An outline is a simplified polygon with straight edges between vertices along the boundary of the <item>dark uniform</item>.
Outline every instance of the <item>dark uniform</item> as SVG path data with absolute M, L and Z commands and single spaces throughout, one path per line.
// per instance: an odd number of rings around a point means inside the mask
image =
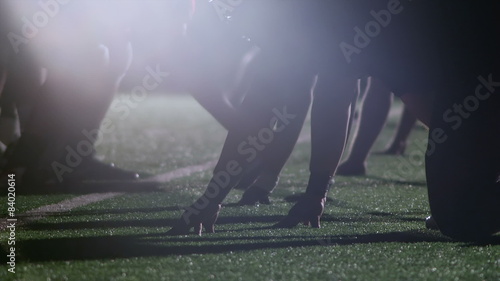
M 311 174 L 305 199 L 293 208 L 281 226 L 292 226 L 301 221 L 313 221 L 318 226 L 330 180 L 337 166 L 342 145 L 331 143 L 346 127 L 331 128 L 332 109 L 340 103 L 342 111 L 350 105 L 343 100 L 350 93 L 336 94 L 330 93 L 335 85 L 329 85 L 327 77 L 360 77 L 368 75 L 381 79 L 396 95 L 415 94 L 431 96 L 436 101 L 429 105 L 435 113 L 430 125 L 429 148 L 427 155 L 427 175 L 432 213 L 443 233 L 458 239 L 481 239 L 499 230 L 499 142 L 498 95 L 481 92 L 478 97 L 474 97 L 477 86 L 482 83 L 483 89 L 494 92 L 498 62 L 495 52 L 499 45 L 491 37 L 499 31 L 495 14 L 499 14 L 498 5 L 491 0 L 454 2 L 448 1 L 346 1 L 255 0 L 242 2 L 225 15 L 230 18 L 228 32 L 249 38 L 262 48 L 262 62 L 259 76 L 270 85 L 293 83 L 296 89 L 306 89 L 308 77 L 319 74 L 312 115 L 312 143 Z M 216 218 L 219 204 L 230 188 L 220 191 L 201 215 L 191 217 L 191 224 L 186 224 L 192 212 L 188 211 L 183 215 L 183 221 L 174 233 L 182 233 L 197 223 L 206 223 L 210 229 Z M 449 108 L 454 109 L 454 103 L 474 110 L 443 116 Z M 203 196 L 192 207 L 203 206 Z M 213 198 L 213 190 L 207 190 L 206 197 Z
M 434 104 L 434 114 L 430 129 L 429 144 L 426 161 L 427 178 L 431 211 L 441 231 L 445 234 L 455 238 L 469 240 L 478 240 L 500 231 L 500 126 L 500 96 L 497 91 L 500 84 L 500 43 L 495 36 L 500 32 L 498 16 L 500 12 L 500 4 L 496 1 L 463 1 L 459 2 L 443 1 L 441 8 L 444 14 L 442 24 L 445 31 L 439 41 L 443 64 L 446 71 Z M 439 133 L 442 137 L 434 137 Z

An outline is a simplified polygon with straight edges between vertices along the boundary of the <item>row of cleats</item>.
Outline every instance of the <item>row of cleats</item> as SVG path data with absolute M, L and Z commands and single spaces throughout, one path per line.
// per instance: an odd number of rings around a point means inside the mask
M 302 223 L 313 228 L 321 228 L 320 219 L 323 213 L 326 200 L 326 198 L 320 198 L 304 195 L 290 210 L 286 217 L 271 227 L 276 228 L 292 228 Z M 210 204 L 209 207 L 204 208 L 194 215 L 192 211 L 186 210 L 179 220 L 175 224 L 166 234 L 171 236 L 180 235 L 187 235 L 193 233 L 201 236 L 203 228 L 206 233 L 215 233 L 215 224 L 221 209 L 221 204 Z M 425 225 L 427 229 L 435 230 L 439 230 L 437 224 L 431 215 L 425 219 Z M 196 204 L 194 204 L 186 209 L 193 209 Z M 194 228 L 194 232 L 190 231 Z
M 221 209 L 221 204 L 208 203 L 208 205 L 201 208 L 195 207 L 202 205 L 203 200 L 199 199 L 198 202 L 188 207 L 181 217 L 166 234 L 171 236 L 180 235 L 187 235 L 193 233 L 201 236 L 203 229 L 204 229 L 206 233 L 215 233 L 215 223 Z M 320 228 L 320 218 L 323 212 L 326 198 L 312 198 L 305 195 L 298 203 L 294 205 L 286 217 L 281 221 L 273 226 L 273 228 L 290 228 L 295 227 L 298 223 L 303 223 L 314 228 Z M 194 228 L 194 232 L 190 231 Z

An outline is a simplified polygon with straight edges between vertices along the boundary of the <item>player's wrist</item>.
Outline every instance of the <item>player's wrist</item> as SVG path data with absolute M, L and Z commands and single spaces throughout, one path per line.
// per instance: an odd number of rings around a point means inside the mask
M 319 173 L 311 173 L 308 184 L 306 190 L 306 196 L 314 198 L 326 198 L 328 192 L 331 186 L 334 182 L 333 177 L 331 173 L 325 172 L 321 172 Z

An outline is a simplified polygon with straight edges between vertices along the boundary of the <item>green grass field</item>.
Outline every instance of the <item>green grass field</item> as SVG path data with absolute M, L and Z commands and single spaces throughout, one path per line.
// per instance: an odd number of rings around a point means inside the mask
M 215 234 L 193 235 L 173 237 L 165 235 L 184 207 L 192 203 L 202 192 L 211 175 L 211 168 L 163 183 L 161 192 L 123 194 L 63 212 L 55 212 L 16 226 L 16 274 L 7 272 L 8 232 L 5 228 L 0 234 L 1 250 L 0 280 L 299 280 L 500 280 L 500 245 L 473 245 L 449 240 L 438 232 L 424 229 L 424 218 L 429 215 L 422 154 L 425 148 L 425 130 L 417 127 L 411 135 L 412 143 L 406 157 L 374 155 L 370 158 L 367 177 L 339 177 L 331 190 L 320 230 L 299 226 L 291 230 L 269 228 L 285 215 L 307 183 L 310 143 L 306 141 L 298 144 L 282 175 L 279 186 L 271 196 L 272 204 L 248 207 L 236 207 L 230 204 L 239 200 L 243 191 L 233 190 L 225 201 L 228 205 L 221 211 Z M 105 136 L 98 149 L 103 161 L 114 162 L 117 166 L 147 174 L 156 175 L 217 159 L 226 133 L 197 103 L 187 96 L 152 96 L 131 108 L 127 116 L 111 110 L 109 114 L 115 129 Z M 79 194 L 16 196 L 16 214 L 20 215 L 39 207 L 83 196 Z M 380 151 L 390 138 L 396 124 L 394 111 L 389 123 L 375 145 L 374 151 Z M 7 197 L 0 197 L 0 216 L 7 217 Z M 308 123 L 302 133 L 308 135 Z

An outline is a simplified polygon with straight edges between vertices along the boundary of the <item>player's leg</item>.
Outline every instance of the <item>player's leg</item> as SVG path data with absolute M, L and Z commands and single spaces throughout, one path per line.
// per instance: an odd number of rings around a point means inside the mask
M 7 74 L 8 54 L 8 47 L 6 43 L 7 42 L 0 41 L 0 99 L 5 85 Z M 1 27 L 0 26 L 0 31 L 2 31 Z
M 269 145 L 268 152 L 263 155 L 262 164 L 257 169 L 256 173 L 250 173 L 249 176 L 243 178 L 238 185 L 239 187 L 243 185 L 249 186 L 238 203 L 242 205 L 252 205 L 257 203 L 270 204 L 269 195 L 277 185 L 281 171 L 289 157 L 298 139 L 310 106 L 312 98 L 311 94 L 307 95 L 306 92 L 303 94 L 292 95 L 290 96 L 286 95 L 282 98 L 282 102 L 274 107 L 275 110 L 280 111 L 293 112 L 294 117 L 283 121 L 278 119 L 274 132 L 274 137 L 272 141 Z M 290 81 L 289 83 L 293 86 L 295 81 Z M 297 85 L 298 89 L 304 86 Z M 276 93 L 279 95 L 284 93 Z
M 310 165 L 310 175 L 305 196 L 296 204 L 292 208 L 285 219 L 278 223 L 275 227 L 293 227 L 301 222 L 309 224 L 313 227 L 320 227 L 320 218 L 323 212 L 327 194 L 346 142 L 351 105 L 356 83 L 356 77 L 338 75 L 332 77 L 328 75 L 323 76 L 320 74 L 314 93 L 314 98 L 311 116 L 311 145 L 312 145 Z
M 9 140 L 11 141 L 8 151 L 7 149 L 2 169 L 9 170 L 16 168 L 26 168 L 34 164 L 42 153 L 44 149 L 39 144 L 38 139 L 30 138 L 29 133 L 25 135 L 25 127 L 22 126 L 23 133 L 19 139 L 15 142 L 11 130 L 21 125 L 26 125 L 32 110 L 35 106 L 39 98 L 39 90 L 43 82 L 42 68 L 36 61 L 35 57 L 27 48 L 23 48 L 19 53 L 10 52 L 6 69 L 6 80 L 2 98 L 2 123 L 10 123 Z M 22 112 L 27 116 L 20 116 L 17 110 L 21 108 L 26 109 Z M 27 122 L 21 124 L 19 116 L 20 117 Z M 20 178 L 23 174 L 19 173 Z
M 436 117 L 435 122 L 430 129 L 429 146 L 426 159 L 427 180 L 430 206 L 432 215 L 442 233 L 453 238 L 463 240 L 481 240 L 489 237 L 500 230 L 500 126 L 498 109 L 500 105 L 499 95 L 491 94 L 490 98 L 481 102 L 480 106 L 476 111 L 470 112 L 468 118 L 461 119 L 460 124 L 454 122 L 455 129 L 451 128 L 449 123 L 445 123 L 442 118 Z M 439 133 L 441 137 L 437 140 L 434 136 Z M 488 93 L 485 88 L 483 94 Z
M 28 189 L 50 181 L 61 182 L 68 180 L 91 180 L 104 178 L 123 179 L 136 179 L 136 174 L 131 172 L 119 170 L 107 165 L 97 162 L 93 157 L 98 128 L 111 102 L 119 80 L 125 70 L 117 71 L 118 66 L 129 59 L 128 45 L 123 45 L 121 50 L 116 47 L 105 49 L 101 46 L 87 46 L 84 53 L 80 50 L 66 50 L 58 55 L 64 56 L 74 68 L 69 69 L 47 60 L 48 77 L 45 83 L 40 89 L 36 97 L 36 104 L 26 128 L 25 132 L 15 148 L 8 165 L 9 170 L 19 167 L 28 168 L 22 179 L 25 184 L 24 192 L 32 192 Z M 32 190 L 37 193 L 41 190 Z
M 4 87 L 6 79 L 6 68 L 4 64 L 0 64 L 0 97 L 1 97 Z
M 17 109 L 15 103 L 7 101 L 2 101 L 0 104 L 1 111 L 0 120 L 0 145 L 8 146 L 12 143 L 16 141 L 20 136 L 20 127 L 18 114 Z M 1 148 L 0 151 L 4 151 Z
M 498 92 L 500 77 L 500 67 L 499 42 L 490 36 L 500 31 L 500 25 L 497 19 L 500 12 L 500 6 L 497 1 L 485 0 L 472 2 L 448 3 L 448 7 L 454 7 L 453 12 L 446 15 L 450 36 L 443 44 L 443 54 L 448 76 L 443 77 L 447 83 L 439 90 L 443 93 L 434 104 L 434 113 L 430 127 L 428 147 L 426 158 L 426 166 L 429 202 L 432 215 L 438 227 L 442 233 L 455 239 L 474 241 L 487 239 L 500 230 L 500 111 L 500 96 Z
M 349 157 L 338 167 L 337 173 L 340 175 L 364 175 L 366 172 L 366 160 L 373 145 L 384 125 L 392 102 L 392 95 L 389 89 L 385 86 L 383 82 L 370 76 L 369 86 L 362 102 L 363 104 L 359 113 L 359 125 L 353 136 L 353 140 L 351 144 Z
M 250 92 L 239 109 L 242 115 L 254 121 L 243 127 L 230 130 L 225 142 L 220 158 L 205 192 L 200 198 L 187 209 L 173 229 L 168 232 L 172 235 L 187 234 L 193 226 L 196 232 L 201 233 L 202 225 L 207 232 L 213 232 L 215 222 L 222 202 L 232 188 L 236 186 L 242 178 L 253 172 L 264 164 L 266 154 L 273 153 L 272 145 L 283 126 L 288 126 L 299 113 L 294 111 L 304 108 L 288 101 L 283 97 L 310 96 L 313 74 L 301 71 L 291 72 L 285 65 L 273 64 L 269 66 L 266 61 L 265 67 L 259 69 L 256 80 L 252 85 Z
M 396 155 L 401 155 L 405 152 L 407 145 L 409 136 L 412 130 L 415 125 L 417 120 L 413 113 L 405 106 L 404 106 L 400 122 L 396 130 L 396 134 L 395 134 L 394 138 L 383 153 L 383 154 Z
M 9 52 L 9 57 L 5 67 L 5 84 L 0 102 L 2 109 L 0 120 L 0 126 L 2 129 L 2 133 L 0 137 L 1 141 L 8 145 L 12 143 L 20 137 L 21 130 L 24 126 L 32 109 L 36 103 L 37 92 L 43 83 L 43 70 L 36 62 L 36 58 L 28 51 L 24 50 L 17 53 Z
M 430 130 L 426 160 L 426 172 L 429 200 L 432 216 L 442 233 L 455 239 L 476 241 L 486 239 L 500 230 L 500 185 L 499 181 L 500 167 L 500 114 L 498 110 L 500 103 L 498 92 L 500 73 L 500 61 L 498 41 L 492 39 L 491 34 L 497 34 L 500 28 L 497 18 L 500 8 L 498 2 L 487 0 L 471 2 L 443 2 L 446 8 L 441 18 L 445 20 L 447 37 L 441 38 L 442 56 L 441 63 L 447 68 L 440 87 L 436 88 L 437 95 L 433 103 L 418 95 L 405 95 L 401 97 L 418 118 L 428 125 Z
M 1 101 L 2 94 L 4 87 L 6 79 L 6 73 L 5 58 L 3 57 L 2 50 L 2 46 L 0 46 L 0 99 Z M 2 155 L 6 149 L 5 138 L 1 136 L 2 135 L 11 135 L 12 130 L 10 129 L 5 129 L 4 126 L 0 125 L 0 149 L 0 155 Z M 0 109 L 3 107 L 0 103 Z

